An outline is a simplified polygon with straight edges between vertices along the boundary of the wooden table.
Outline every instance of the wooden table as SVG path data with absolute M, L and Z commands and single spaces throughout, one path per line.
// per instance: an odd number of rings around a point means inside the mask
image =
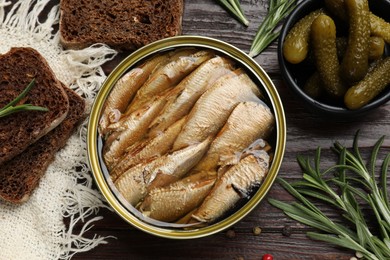
M 232 228 L 234 236 L 227 235 L 230 231 L 225 231 L 205 238 L 181 241 L 160 238 L 149 235 L 136 229 L 128 224 L 114 213 L 108 210 L 102 210 L 98 213 L 105 218 L 96 223 L 90 234 L 95 233 L 101 236 L 113 236 L 106 245 L 101 245 L 92 250 L 85 253 L 75 255 L 72 259 L 220 259 L 261 259 L 263 254 L 270 253 L 278 260 L 287 259 L 348 259 L 353 256 L 353 252 L 335 247 L 321 242 L 311 240 L 304 234 L 311 229 L 289 219 L 279 210 L 271 206 L 266 199 L 246 217 Z M 323 147 L 322 154 L 323 167 L 329 166 L 334 163 L 336 158 L 329 148 L 336 139 L 350 148 L 355 131 L 361 129 L 360 142 L 364 156 L 368 155 L 371 147 L 381 135 L 390 134 L 390 102 L 370 114 L 352 121 L 345 122 L 322 118 L 307 111 L 282 81 L 277 60 L 277 43 L 275 42 L 255 59 L 265 70 L 270 76 L 279 92 L 285 108 L 287 127 L 287 143 L 284 159 L 278 175 L 288 180 L 295 180 L 301 177 L 301 172 L 295 158 L 299 154 L 313 156 L 318 145 Z M 183 19 L 183 34 L 208 36 L 223 40 L 238 47 L 244 51 L 248 52 L 255 33 L 267 10 L 268 0 L 242 0 L 242 6 L 250 22 L 249 28 L 242 26 L 214 1 L 206 0 L 191 1 L 187 0 L 185 4 L 185 11 Z M 266 197 L 287 201 L 292 201 L 291 197 L 279 184 L 275 184 Z M 108 74 L 118 62 L 129 54 L 123 52 L 115 60 L 105 65 L 105 69 Z M 390 136 L 384 142 L 384 151 L 388 153 L 390 149 Z M 254 227 L 261 227 L 262 233 L 256 236 L 252 231 Z

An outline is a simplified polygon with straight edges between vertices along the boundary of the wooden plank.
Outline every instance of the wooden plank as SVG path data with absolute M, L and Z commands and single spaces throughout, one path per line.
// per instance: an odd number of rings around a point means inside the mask
M 279 210 L 271 206 L 265 198 L 255 210 L 232 228 L 236 234 L 233 238 L 229 238 L 226 231 L 205 238 L 181 241 L 160 238 L 149 235 L 136 229 L 124 221 L 114 213 L 103 209 L 99 214 L 103 215 L 104 219 L 96 223 L 90 235 L 96 234 L 102 236 L 113 236 L 117 239 L 108 239 L 108 244 L 99 246 L 88 252 L 74 255 L 73 259 L 238 259 L 260 259 L 263 254 L 270 253 L 277 259 L 312 259 L 348 259 L 353 256 L 353 252 L 335 247 L 325 243 L 311 240 L 305 236 L 305 232 L 313 230 L 288 218 Z M 302 174 L 295 158 L 299 154 L 313 157 L 317 146 L 323 147 L 322 154 L 322 164 L 324 168 L 335 163 L 336 157 L 329 148 L 336 139 L 347 146 L 351 146 L 354 134 L 359 128 L 361 132 L 360 142 L 365 159 L 369 156 L 370 148 L 381 135 L 390 133 L 390 104 L 385 105 L 370 114 L 350 121 L 329 119 L 325 119 L 309 112 L 282 81 L 277 60 L 277 42 L 275 42 L 255 59 L 270 76 L 281 96 L 285 109 L 287 125 L 287 140 L 285 156 L 280 171 L 278 175 L 290 181 L 299 179 Z M 183 19 L 183 35 L 199 35 L 213 37 L 230 43 L 248 53 L 253 38 L 259 25 L 266 13 L 268 0 L 245 0 L 240 2 L 251 23 L 249 27 L 245 27 L 228 15 L 226 11 L 214 1 L 201 0 L 199 1 L 185 1 L 185 11 Z M 285 201 L 292 201 L 292 197 L 276 183 L 271 189 L 266 198 L 273 198 Z M 119 62 L 130 53 L 123 52 L 115 60 L 105 65 L 105 70 L 108 74 Z M 338 214 L 328 207 L 320 206 L 323 211 L 333 219 L 339 219 Z M 384 145 L 384 150 L 381 154 L 388 153 L 390 148 L 390 138 L 386 138 Z M 253 234 L 252 229 L 257 226 L 262 228 L 262 233 L 258 237 Z M 291 236 L 284 236 L 283 232 L 287 227 L 291 230 Z

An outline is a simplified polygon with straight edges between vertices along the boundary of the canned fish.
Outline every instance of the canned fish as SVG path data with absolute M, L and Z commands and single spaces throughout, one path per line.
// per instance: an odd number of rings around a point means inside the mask
M 254 60 L 234 46 L 212 38 L 193 36 L 178 36 L 155 42 L 136 51 L 122 61 L 107 78 L 97 96 L 90 115 L 87 142 L 89 164 L 98 187 L 116 213 L 132 225 L 148 233 L 165 238 L 182 239 L 198 238 L 219 232 L 238 222 L 259 204 L 273 184 L 283 159 L 286 139 L 286 127 L 284 111 L 278 92 L 267 74 Z

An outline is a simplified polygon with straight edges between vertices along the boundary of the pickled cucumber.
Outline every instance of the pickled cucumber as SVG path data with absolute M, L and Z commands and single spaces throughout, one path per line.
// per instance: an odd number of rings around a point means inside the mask
M 385 46 L 385 42 L 383 38 L 375 36 L 371 36 L 369 40 L 369 57 L 368 55 L 369 60 L 376 60 L 382 57 L 384 53 Z
M 333 19 L 326 15 L 320 14 L 313 22 L 311 26 L 311 37 L 316 65 L 319 74 L 325 91 L 332 97 L 339 98 L 343 96 L 346 90 L 346 88 L 340 77 L 340 68 L 337 56 L 336 43 L 336 29 Z
M 339 19 L 342 20 L 346 21 L 347 20 L 347 16 L 345 12 L 344 0 L 325 0 L 324 3 L 327 10 L 333 15 Z
M 309 47 L 309 43 L 310 27 L 314 19 L 324 12 L 323 9 L 318 9 L 305 16 L 294 25 L 286 36 L 283 46 L 283 54 L 286 60 L 291 63 L 296 64 L 302 62 L 306 58 L 308 51 Z
M 369 52 L 368 59 L 372 61 L 378 59 L 382 57 L 384 53 L 385 42 L 382 37 L 373 36 L 369 38 Z M 339 37 L 336 39 L 337 53 L 339 60 L 341 60 L 344 56 L 347 46 L 347 38 L 343 37 Z
M 386 43 L 390 44 L 390 23 L 387 22 L 381 18 L 371 13 L 370 14 L 370 26 L 371 34 L 377 36 L 378 36 L 384 39 Z
M 321 79 L 319 74 L 317 71 L 313 73 L 306 82 L 304 86 L 303 91 L 309 96 L 314 99 L 319 98 L 322 94 L 323 91 Z
M 375 67 L 368 73 L 364 79 L 354 86 L 349 89 L 346 93 L 344 98 L 344 102 L 347 108 L 352 109 L 357 109 L 362 107 L 368 103 L 378 95 L 383 90 L 390 85 L 390 57 L 386 57 L 386 58 L 377 63 Z
M 349 17 L 349 22 L 348 43 L 346 51 L 341 64 L 341 72 L 345 81 L 349 83 L 353 83 L 363 79 L 366 74 L 368 69 L 369 40 L 370 34 L 369 13 L 368 0 L 345 0 L 345 4 Z
M 369 14 L 370 26 L 371 34 L 375 36 L 378 36 L 384 39 L 386 43 L 390 44 L 390 23 L 370 12 Z M 344 0 L 326 0 L 324 1 L 326 9 L 332 14 L 339 19 L 343 21 L 347 21 L 348 17 L 344 7 Z

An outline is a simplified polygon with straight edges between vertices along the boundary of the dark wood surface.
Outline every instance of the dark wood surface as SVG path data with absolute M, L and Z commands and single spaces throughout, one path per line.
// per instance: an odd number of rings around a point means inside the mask
M 72 259 L 235 259 L 261 259 L 263 254 L 270 253 L 277 259 L 348 259 L 353 256 L 353 252 L 329 245 L 321 242 L 310 240 L 305 234 L 310 229 L 288 218 L 279 210 L 271 206 L 265 199 L 246 217 L 230 229 L 234 231 L 234 236 L 228 236 L 229 231 L 224 231 L 211 236 L 199 239 L 181 241 L 160 238 L 149 235 L 138 230 L 128 224 L 114 213 L 108 210 L 102 210 L 98 213 L 105 218 L 97 223 L 89 234 L 95 233 L 100 236 L 112 236 L 105 245 L 101 245 L 90 251 L 75 255 Z M 275 42 L 255 59 L 270 76 L 279 92 L 285 108 L 287 127 L 287 142 L 285 156 L 280 171 L 278 175 L 288 180 L 294 180 L 301 177 L 301 172 L 296 161 L 297 154 L 314 155 L 315 149 L 319 146 L 323 147 L 322 153 L 323 167 L 328 166 L 335 162 L 335 157 L 329 148 L 335 139 L 350 147 L 356 130 L 361 129 L 360 143 L 365 157 L 369 154 L 370 148 L 381 135 L 390 134 L 390 103 L 365 116 L 346 122 L 322 118 L 307 111 L 282 81 L 277 60 L 277 43 Z M 238 47 L 244 51 L 248 52 L 257 28 L 264 17 L 267 8 L 268 0 L 245 0 L 241 1 L 244 10 L 250 22 L 248 29 L 238 23 L 221 8 L 214 0 L 186 0 L 183 21 L 183 34 L 208 36 L 223 40 Z M 266 197 L 287 201 L 293 200 L 279 185 L 275 184 Z M 105 69 L 108 74 L 117 63 L 130 53 L 122 53 L 113 61 L 105 65 Z M 390 136 L 384 142 L 384 152 L 389 152 L 390 146 Z M 252 231 L 254 227 L 259 227 L 263 230 L 257 237 Z M 331 217 L 335 217 L 332 211 L 324 209 Z

